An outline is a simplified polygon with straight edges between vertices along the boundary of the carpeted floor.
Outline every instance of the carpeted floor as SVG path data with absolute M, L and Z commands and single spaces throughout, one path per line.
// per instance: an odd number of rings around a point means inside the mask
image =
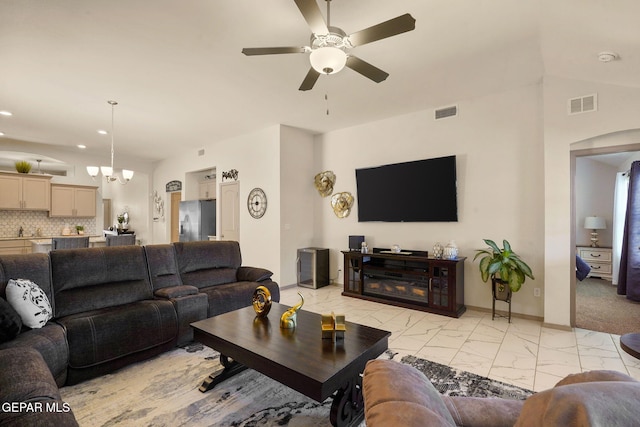
M 579 280 L 576 285 L 576 326 L 584 329 L 620 335 L 633 332 L 640 332 L 640 303 L 634 302 L 621 295 L 617 295 L 617 287 L 612 285 L 610 281 L 594 278 L 588 278 L 581 282 Z
M 298 427 L 329 426 L 329 413 L 331 405 L 331 398 L 320 404 L 255 371 L 248 370 L 226 381 L 206 393 L 201 393 L 197 389 L 205 377 L 219 368 L 218 353 L 195 342 L 192 346 L 173 350 L 148 361 L 129 366 L 115 373 L 61 389 L 62 399 L 70 405 L 81 427 L 116 426 L 245 426 L 287 426 Z M 524 399 L 533 392 L 411 356 L 406 356 L 400 362 L 410 364 L 425 373 L 440 391 L 449 395 L 488 396 Z M 394 359 L 395 355 L 388 351 L 381 357 Z

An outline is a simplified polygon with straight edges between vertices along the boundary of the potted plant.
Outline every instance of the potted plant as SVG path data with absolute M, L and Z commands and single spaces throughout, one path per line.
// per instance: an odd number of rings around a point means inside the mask
M 478 250 L 473 260 L 480 258 L 479 268 L 482 280 L 486 283 L 490 277 L 492 280 L 492 290 L 494 295 L 494 299 L 510 302 L 511 293 L 519 291 L 527 276 L 533 280 L 535 280 L 531 269 L 512 249 L 510 244 L 507 240 L 503 240 L 503 248 L 499 248 L 494 241 L 487 239 L 483 240 L 490 248 Z
M 76 225 L 75 227 L 78 235 L 84 235 L 84 226 L 80 225 Z
M 32 167 L 31 163 L 26 161 L 16 161 L 15 164 L 16 171 L 20 173 L 29 173 Z

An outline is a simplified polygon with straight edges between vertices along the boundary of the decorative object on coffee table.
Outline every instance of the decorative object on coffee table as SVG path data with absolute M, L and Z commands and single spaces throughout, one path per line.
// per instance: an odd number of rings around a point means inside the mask
M 341 192 L 333 195 L 331 200 L 331 204 L 335 214 L 339 218 L 345 218 L 349 216 L 354 200 L 353 196 L 348 192 Z
M 256 313 L 259 317 L 266 317 L 271 309 L 272 302 L 271 293 L 266 287 L 262 286 L 258 286 L 254 291 L 252 304 L 254 309 Z
M 511 296 L 513 292 L 519 291 L 527 276 L 533 280 L 535 280 L 531 269 L 512 249 L 510 244 L 507 240 L 503 240 L 503 249 L 499 248 L 494 241 L 487 239 L 483 240 L 490 248 L 478 250 L 474 258 L 474 262 L 479 257 L 481 257 L 479 267 L 482 280 L 486 283 L 490 277 L 492 281 L 493 306 L 492 319 L 495 317 L 495 300 L 506 301 L 509 305 L 509 323 L 511 319 Z
M 296 327 L 296 323 L 297 313 L 304 304 L 304 299 L 302 295 L 298 293 L 301 299 L 301 302 L 292 307 L 282 314 L 280 321 L 280 327 L 283 329 L 293 329 Z
M 344 334 L 346 330 L 345 314 L 340 314 L 336 315 L 332 311 L 331 314 L 322 314 L 321 326 L 322 330 L 322 339 L 331 339 L 334 343 L 338 340 L 344 339 Z
M 328 197 L 333 193 L 333 189 L 336 181 L 336 175 L 331 171 L 325 171 L 315 175 L 314 179 L 314 183 L 315 187 L 319 193 L 323 197 Z

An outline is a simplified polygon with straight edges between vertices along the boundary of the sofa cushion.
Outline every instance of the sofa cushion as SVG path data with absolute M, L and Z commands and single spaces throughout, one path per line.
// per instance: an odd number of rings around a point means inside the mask
M 0 366 L 6 367 L 11 365 L 11 369 L 2 369 L 0 376 L 0 401 L 4 405 L 0 411 L 0 425 L 23 426 L 74 426 L 78 425 L 69 406 L 62 401 L 58 388 L 39 352 L 30 348 L 14 348 L 0 350 Z M 7 408 L 4 404 L 13 405 Z M 21 403 L 29 406 L 20 406 Z
M 54 293 L 56 318 L 94 310 L 122 305 L 134 302 L 153 298 L 144 249 L 139 245 L 61 250 L 50 252 L 51 262 L 52 282 Z
M 10 279 L 7 284 L 6 289 L 7 300 L 20 316 L 23 324 L 31 328 L 42 328 L 52 317 L 52 308 L 44 291 L 38 285 L 27 279 Z
M 183 284 L 203 288 L 237 281 L 237 271 L 241 264 L 241 257 L 239 243 L 234 241 L 199 241 L 195 242 L 173 242 L 179 271 Z
M 37 329 L 29 329 L 21 333 L 13 340 L 0 344 L 0 349 L 8 349 L 12 348 L 23 349 L 28 348 L 37 350 L 45 361 L 58 386 L 64 385 L 67 378 L 67 367 L 69 354 L 64 327 L 54 322 L 49 322 L 44 327 Z
M 532 395 L 525 402 L 517 422 L 515 426 L 539 427 L 559 426 L 628 426 L 637 425 L 640 418 L 640 382 L 630 381 L 598 381 L 592 382 L 574 383 L 556 387 Z
M 69 348 L 69 368 L 84 368 L 89 367 L 134 353 L 143 351 L 175 340 L 177 335 L 177 323 L 176 314 L 172 302 L 161 300 L 146 300 L 116 307 L 112 307 L 80 313 L 57 319 L 66 329 Z
M 412 367 L 395 361 L 375 359 L 368 362 L 365 368 L 363 380 L 363 392 L 365 403 L 365 411 L 366 423 L 368 427 L 385 426 L 423 426 L 427 425 L 450 426 L 456 425 L 440 395 L 423 373 Z
M 54 311 L 55 311 L 55 302 L 53 299 L 53 291 L 51 285 L 50 259 L 48 254 L 44 253 L 30 253 L 32 254 L 12 255 L 4 255 L 0 256 L 0 297 L 6 297 L 5 288 L 9 279 L 14 278 L 21 278 L 30 280 L 38 285 L 48 297 Z
M 200 289 L 200 292 L 207 295 L 209 302 L 209 308 L 208 315 L 209 317 L 246 307 L 252 305 L 254 292 L 257 286 L 257 282 L 233 282 Z M 272 301 L 278 302 L 280 299 L 279 287 L 275 282 L 267 281 L 259 284 L 268 288 L 271 294 Z
M 154 245 L 147 245 L 143 248 L 145 249 L 151 282 L 154 291 L 163 288 L 181 286 L 182 282 L 179 274 L 174 247 L 170 244 L 158 244 Z
M 8 302 L 2 298 L 0 298 L 0 344 L 12 340 L 19 335 L 22 326 L 22 321 L 20 316 Z

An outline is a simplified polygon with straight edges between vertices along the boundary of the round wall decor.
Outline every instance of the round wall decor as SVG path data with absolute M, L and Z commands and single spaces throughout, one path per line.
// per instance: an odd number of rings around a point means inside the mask
M 265 214 L 267 207 L 267 198 L 265 192 L 260 188 L 255 188 L 250 191 L 247 201 L 247 207 L 250 214 L 254 218 L 261 218 Z

